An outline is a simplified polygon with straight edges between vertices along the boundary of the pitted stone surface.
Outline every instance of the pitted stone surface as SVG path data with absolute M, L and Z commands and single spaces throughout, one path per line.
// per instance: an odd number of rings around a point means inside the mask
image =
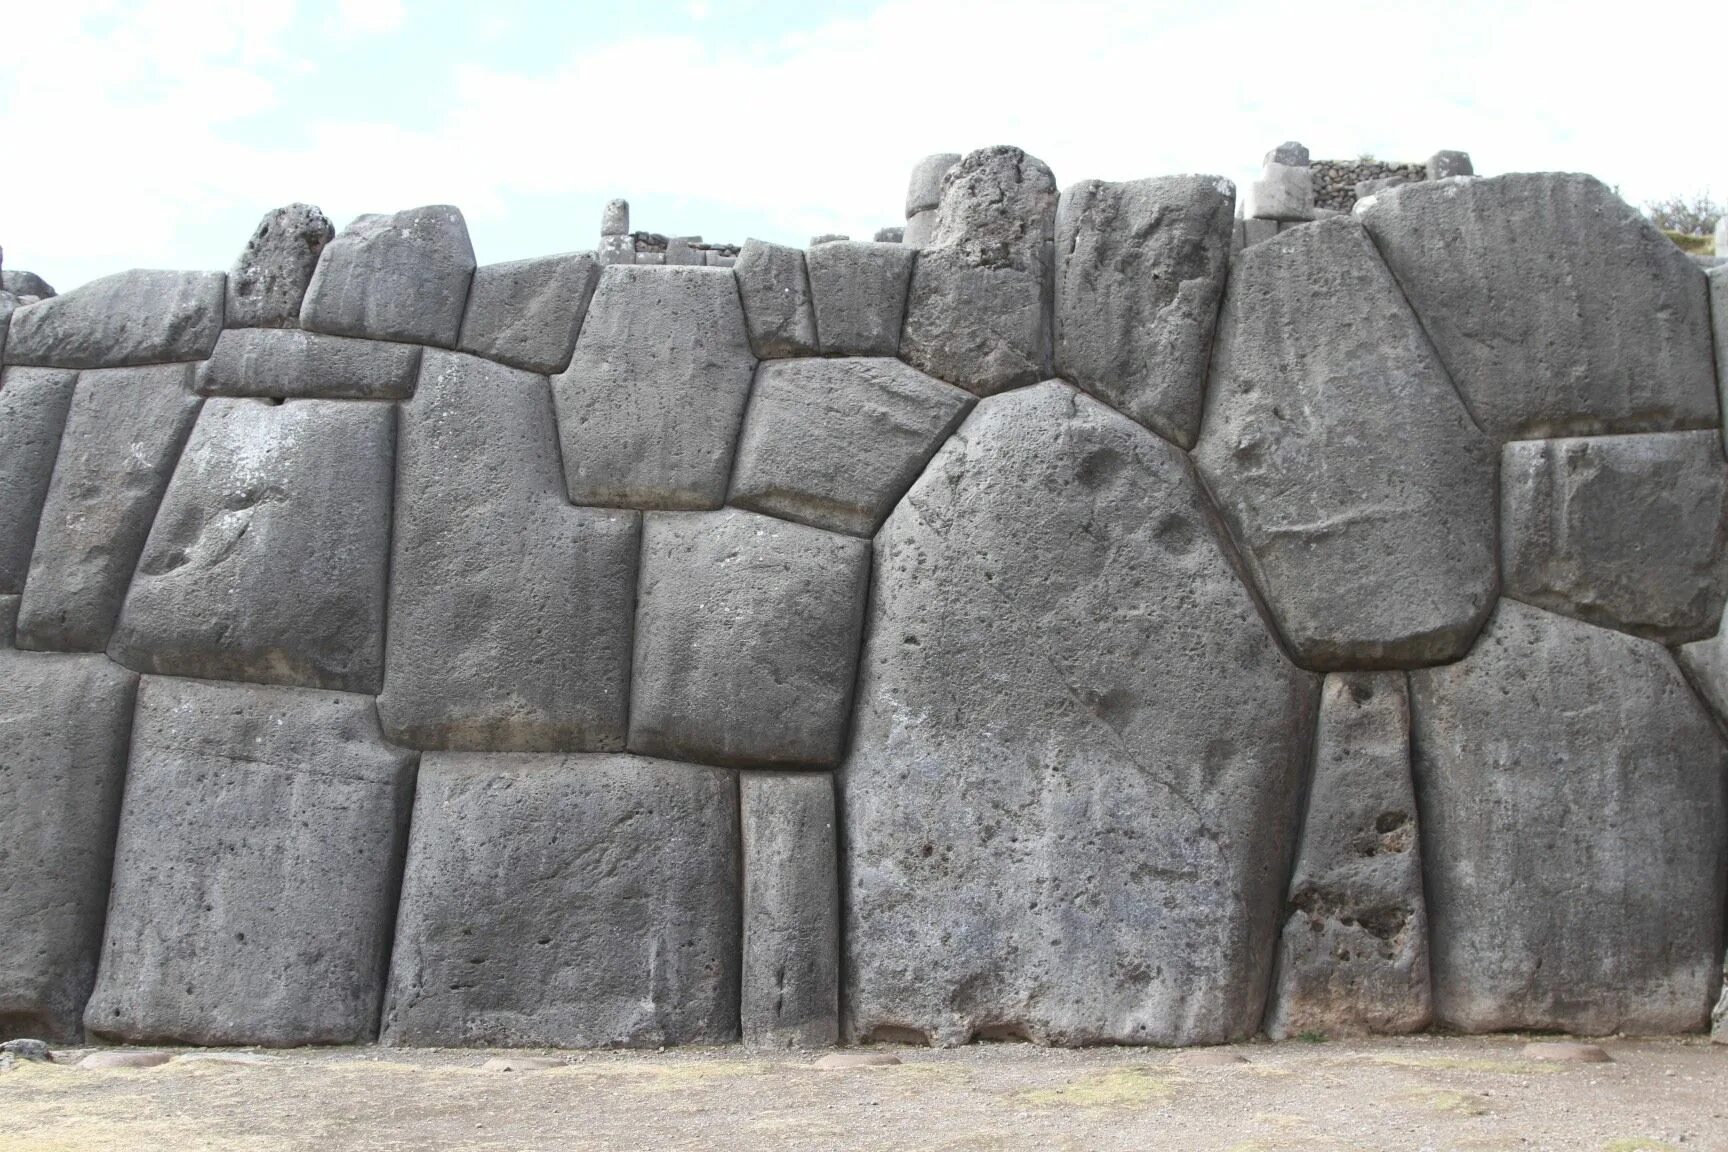
M 911 1029 L 940 1044 L 962 1043 L 981 1031 L 1012 1030 L 1043 1043 L 1204 1043 L 1246 1038 L 1258 1029 L 1278 930 L 1318 681 L 1283 657 L 1215 536 L 1199 482 L 1181 451 L 1059 381 L 981 402 L 878 532 L 873 596 L 849 757 L 841 773 L 847 953 L 843 988 L 852 1038 Z
M 1205 423 L 1195 456 L 1297 661 L 1321 669 L 1408 667 L 1456 659 L 1466 652 L 1493 604 L 1496 592 L 1494 448 L 1472 423 L 1425 336 L 1359 222 L 1343 216 L 1303 227 L 1247 250 L 1237 259 L 1223 308 L 1207 392 Z
M 301 399 L 278 405 L 256 400 L 219 398 L 207 401 L 167 490 L 120 614 L 108 652 L 119 662 L 144 672 L 371 693 L 379 691 L 383 671 L 383 635 L 394 463 L 396 412 L 388 405 Z
M 476 262 L 462 212 L 450 205 L 433 205 L 386 215 L 360 215 L 325 247 L 306 292 L 300 316 L 300 327 L 335 335 L 426 344 L 449 349 L 456 345 Z
M 623 755 L 556 756 L 429 754 L 421 768 L 382 1032 L 386 1044 L 596 1047 L 728 1042 L 738 1037 L 740 920 L 738 792 L 732 772 Z
M 134 270 L 97 279 L 63 294 L 18 309 L 12 314 L 5 353 L 8 364 L 80 368 L 115 367 L 202 359 L 209 355 L 223 326 L 225 277 L 222 273 Z
M 836 813 L 831 773 L 745 772 L 740 779 L 741 837 L 744 876 L 741 1011 L 742 1037 L 746 1044 L 777 1048 L 825 1048 L 838 1043 L 840 939 L 837 869 Z
M 422 748 L 522 751 L 619 750 L 624 746 L 640 524 L 637 513 L 572 508 L 565 499 L 550 392 L 545 378 L 458 354 L 427 352 L 415 398 L 401 406 L 385 681 L 378 708 L 392 740 Z
M 1719 417 L 1712 374 L 1705 280 L 1701 270 L 1646 219 L 1593 177 L 1557 172 L 1416 183 L 1380 195 L 1357 208 L 1479 425 L 1492 437 L 1515 439 L 1717 427 Z
M 944 178 L 949 171 L 959 164 L 963 157 L 956 153 L 940 153 L 926 156 L 914 166 L 909 182 L 904 214 L 910 219 L 922 212 L 935 210 L 940 204 Z
M 747 322 L 749 342 L 756 358 L 769 359 L 816 355 L 818 351 L 817 328 L 805 253 L 801 250 L 748 238 L 742 247 L 734 269 L 738 291 Z
M 842 241 L 811 248 L 806 257 L 820 347 L 824 354 L 847 356 L 895 356 L 898 350 L 908 287 L 916 253 L 900 244 Z
M 40 276 L 30 271 L 6 269 L 0 272 L 0 291 L 11 293 L 18 296 L 30 296 L 39 299 L 47 299 L 57 295 L 55 289 Z
M 355 399 L 402 399 L 412 395 L 422 353 L 420 345 L 366 340 L 301 331 L 261 329 L 227 329 L 218 340 L 210 359 L 198 367 L 195 387 L 200 394 L 211 395 L 288 398 Z
M 730 270 L 692 267 L 658 270 L 613 266 L 603 272 L 568 371 L 552 379 L 569 499 L 579 505 L 665 509 L 718 508 L 724 501 L 733 455 L 755 365 L 733 276 Z
M 1057 373 L 1184 449 L 1192 448 L 1200 425 L 1205 382 L 1213 335 L 1230 262 L 1234 203 L 1234 186 L 1218 177 L 1175 176 L 1123 183 L 1087 180 L 1064 191 L 1058 207 L 1056 249 L 1055 361 Z
M 1706 272 L 1719 400 L 1724 409 L 1728 411 L 1728 264 L 1720 264 Z M 1718 226 L 1718 252 L 1728 258 L 1728 240 L 1724 239 L 1728 224 L 1727 216 Z M 1725 437 L 1728 437 L 1728 425 L 1725 425 Z
M 762 363 L 758 368 L 733 474 L 729 503 L 828 530 L 862 536 L 871 535 L 973 403 L 971 395 L 889 358 L 806 359 Z
M 77 376 L 76 372 L 27 368 L 7 368 L 0 376 L 0 594 L 17 593 L 23 590 L 41 513 L 50 485 L 63 430 L 74 393 Z
M 1583 1034 L 1693 1032 L 1704 1027 L 1720 967 L 1728 814 L 1723 801 L 1725 751 L 1705 712 L 1665 650 L 1656 644 L 1504 599 L 1470 655 L 1456 664 L 1411 673 L 1415 764 L 1432 946 L 1435 1021 L 1459 1031 L 1551 1030 Z
M 1410 752 L 1410 714 L 1406 678 L 1402 672 L 1331 674 L 1323 683 L 1313 775 L 1279 948 L 1277 972 L 1264 1030 L 1275 1040 L 1314 1032 L 1327 1037 L 1412 1032 L 1426 1028 L 1432 1015 L 1428 943 Z
M 19 648 L 102 652 L 108 643 L 153 520 L 200 408 L 190 388 L 190 364 L 85 371 L 79 377 L 61 441 L 53 479 L 42 511 L 19 615 Z
M 460 334 L 459 349 L 529 371 L 545 373 L 561 372 L 569 362 L 601 269 L 594 253 L 579 252 L 479 267 L 475 274 Z
M 266 213 L 237 260 L 227 279 L 225 322 L 227 328 L 296 328 L 304 297 L 322 251 L 335 235 L 334 227 L 318 207 L 297 202 Z
M 1673 645 L 1714 635 L 1728 591 L 1728 568 L 1722 555 L 1728 538 L 1728 474 L 1718 433 L 1713 430 L 1508 443 L 1502 450 L 1501 485 L 1502 560 L 1506 595 L 1552 611 Z

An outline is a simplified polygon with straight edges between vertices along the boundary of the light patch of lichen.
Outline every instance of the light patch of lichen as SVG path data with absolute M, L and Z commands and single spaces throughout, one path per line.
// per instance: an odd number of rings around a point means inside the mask
M 1490 1114 L 1492 1109 L 1487 1099 L 1480 1094 L 1441 1089 L 1426 1089 L 1407 1094 L 1407 1098 L 1429 1111 L 1467 1116 L 1482 1116 Z

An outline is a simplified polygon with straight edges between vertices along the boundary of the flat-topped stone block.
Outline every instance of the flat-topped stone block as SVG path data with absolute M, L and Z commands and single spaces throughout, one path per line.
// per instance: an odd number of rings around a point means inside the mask
M 825 355 L 860 356 L 894 356 L 898 350 L 908 287 L 916 252 L 899 244 L 842 241 L 811 248 L 806 257 L 820 348 Z
M 194 387 L 203 395 L 280 398 L 359 399 L 402 399 L 412 395 L 422 352 L 420 345 L 334 336 L 293 329 L 227 329 L 217 342 L 209 360 L 199 366 Z
M 0 595 L 23 591 L 41 512 L 50 486 L 61 437 L 74 394 L 76 372 L 33 368 L 7 368 L 0 375 Z
M 568 365 L 601 269 L 593 253 L 579 252 L 480 267 L 475 274 L 458 343 L 461 350 L 525 370 L 541 373 L 560 372 Z
M 734 268 L 752 350 L 760 360 L 815 355 L 819 352 L 816 323 L 804 250 L 748 238 L 742 246 Z
M 1269 162 L 1264 166 L 1261 178 L 1251 182 L 1244 198 L 1243 213 L 1245 218 L 1285 221 L 1305 221 L 1313 218 L 1315 209 L 1312 169 L 1305 165 L 1300 166 Z
M 311 331 L 378 340 L 392 340 L 450 348 L 456 346 L 476 261 L 461 210 L 449 205 L 433 205 L 386 215 L 360 215 L 324 248 L 305 295 L 299 325 Z
M 11 316 L 5 352 L 6 364 L 78 368 L 98 368 L 198 360 L 208 357 L 222 329 L 226 278 L 223 273 L 135 270 L 99 278 L 69 292 L 16 309 Z
M 237 260 L 227 279 L 224 323 L 227 328 L 296 328 L 305 294 L 324 247 L 335 237 L 335 228 L 318 207 L 297 202 L 266 213 Z

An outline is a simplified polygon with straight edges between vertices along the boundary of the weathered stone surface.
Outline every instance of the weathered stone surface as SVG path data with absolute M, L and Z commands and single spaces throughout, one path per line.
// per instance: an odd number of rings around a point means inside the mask
M 1235 187 L 1219 177 L 1176 176 L 1122 183 L 1087 180 L 1063 192 L 1058 208 L 1054 335 L 1056 372 L 1184 449 L 1192 447 L 1200 425 L 1207 363 L 1230 262 Z
M 850 711 L 860 632 L 870 570 L 870 545 L 865 541 L 730 508 L 706 514 L 651 514 L 645 518 L 631 694 L 629 749 L 641 754 L 743 767 L 833 766 L 840 758 Z
M 221 335 L 209 360 L 198 367 L 195 388 L 204 395 L 286 398 L 355 399 L 402 399 L 412 395 L 422 352 L 417 344 L 366 340 L 293 330 L 229 329 Z
M 894 356 L 898 351 L 908 285 L 917 253 L 899 244 L 843 241 L 823 245 L 808 251 L 807 264 L 820 348 L 827 355 L 862 356 Z
M 1428 159 L 1426 166 L 1428 179 L 1438 180 L 1456 176 L 1466 176 L 1473 175 L 1473 165 L 1469 153 L 1455 150 L 1443 150 L 1436 153 Z
M 1728 263 L 1709 269 L 1706 273 L 1719 401 L 1728 411 Z M 1717 227 L 1717 251 L 1728 258 L 1728 218 Z M 1728 423 L 1725 423 L 1725 442 L 1728 442 Z
M 1323 684 L 1313 774 L 1279 950 L 1277 973 L 1264 1030 L 1275 1040 L 1313 1032 L 1329 1037 L 1371 1033 L 1408 1033 L 1426 1028 L 1432 1015 L 1427 932 L 1410 757 L 1410 711 L 1403 672 L 1332 674 Z
M 6 269 L 0 272 L 0 290 L 19 296 L 29 296 L 44 300 L 58 295 L 55 289 L 40 276 L 30 271 Z
M 666 264 L 674 266 L 705 266 L 705 262 L 700 251 L 694 248 L 693 244 L 700 241 L 700 237 L 674 237 L 669 239 L 666 251 Z
M 80 1018 L 95 979 L 107 904 L 112 850 L 124 779 L 136 676 L 98 656 L 22 653 L 9 650 L 16 597 L 0 597 L 0 919 L 6 943 L 0 949 L 0 1039 L 28 1035 L 68 1043 L 81 1038 Z
M 1264 166 L 1261 179 L 1252 181 L 1244 198 L 1243 207 L 1245 218 L 1285 221 L 1304 221 L 1313 219 L 1315 206 L 1311 167 L 1269 162 Z
M 933 208 L 924 210 L 909 218 L 902 235 L 902 243 L 912 248 L 919 249 L 927 246 L 934 233 L 937 211 Z
M 940 203 L 944 178 L 949 171 L 961 162 L 962 156 L 956 153 L 942 153 L 926 156 L 914 166 L 909 182 L 904 212 L 909 220 L 920 213 L 936 209 Z
M 381 687 L 396 419 L 391 406 L 301 399 L 278 405 L 256 400 L 220 398 L 207 401 L 156 516 L 109 645 L 111 657 L 142 672 L 373 693 Z
M 48 1043 L 39 1039 L 24 1037 L 0 1042 L 0 1055 L 9 1056 L 23 1061 L 54 1063 L 54 1057 Z
M 1478 424 L 1491 436 L 1512 439 L 1717 427 L 1704 274 L 1650 222 L 1593 177 L 1554 172 L 1409 184 L 1359 205 L 1358 214 L 1389 264 Z
M 877 229 L 872 238 L 879 243 L 887 243 L 900 244 L 904 241 L 905 228 L 901 226 L 891 226 Z
M 630 234 L 630 210 L 628 201 L 621 199 L 614 199 L 607 202 L 603 209 L 601 221 L 601 236 L 624 236 Z
M 266 212 L 227 278 L 225 324 L 229 328 L 296 328 L 304 297 L 323 249 L 336 236 L 334 227 L 317 206 L 295 203 Z
M 378 706 L 390 738 L 416 747 L 505 751 L 618 750 L 624 745 L 640 523 L 638 514 L 572 508 L 565 499 L 550 392 L 544 378 L 457 354 L 428 352 L 415 398 L 401 406 L 385 683 Z
M 742 1038 L 747 1044 L 781 1048 L 828 1047 L 838 1042 L 839 916 L 833 780 L 830 773 L 753 773 L 743 773 L 740 782 L 741 830 L 744 884 L 743 905 Z
M 875 582 L 849 758 L 840 775 L 846 928 L 845 1015 L 851 1036 L 920 1034 L 946 1045 L 978 1035 L 1023 1035 L 1045 1043 L 1202 1043 L 1244 1038 L 1258 1030 L 1276 942 L 1318 681 L 1285 660 L 1213 534 L 1201 485 L 1180 450 L 1059 381 L 982 402 L 877 533 Z
M 1221 316 L 1207 392 L 1204 428 L 1194 454 L 1297 661 L 1321 669 L 1407 667 L 1456 659 L 1467 651 L 1496 597 L 1494 447 L 1472 424 L 1418 323 L 1358 222 L 1342 216 L 1307 226 L 1243 252 L 1236 262 Z
M 595 1047 L 715 1043 L 737 1039 L 740 938 L 738 794 L 733 772 L 629 756 L 431 755 L 421 768 L 382 1033 L 385 1044 Z
M 817 355 L 818 339 L 805 253 L 798 249 L 747 238 L 741 249 L 735 267 L 736 283 L 747 322 L 749 342 L 756 358 L 764 359 Z
M 85 371 L 79 377 L 61 441 L 54 475 L 41 515 L 19 615 L 19 648 L 102 652 L 108 642 L 152 522 L 199 411 L 200 402 L 190 389 L 191 365 L 158 366 Z
M 1436 1023 L 1461 1031 L 1555 1030 L 1587 1035 L 1692 1031 L 1704 1027 L 1720 969 L 1728 810 L 1724 806 L 1724 750 L 1706 714 L 1665 651 L 1655 644 L 1504 599 L 1470 655 L 1457 664 L 1411 673 L 1415 759 L 1431 937 Z
M 479 267 L 475 274 L 460 334 L 459 349 L 529 371 L 545 373 L 561 372 L 568 364 L 601 269 L 593 253 L 579 252 Z
M 1249 219 L 1244 221 L 1244 247 L 1251 247 L 1271 238 L 1279 233 L 1278 221 Z
M 59 445 L 76 384 L 76 372 L 8 367 L 0 376 L 0 594 L 20 592 L 24 586 L 42 508 L 49 490 Z
M 476 263 L 462 212 L 451 205 L 433 205 L 386 215 L 360 215 L 325 247 L 306 293 L 299 321 L 302 328 L 337 335 L 455 347 Z
M 614 264 L 633 264 L 636 257 L 634 239 L 628 235 L 602 236 L 597 256 L 599 264 L 604 267 Z
M 347 694 L 145 677 L 138 690 L 131 757 L 114 860 L 114 879 L 100 973 L 84 1019 L 90 1033 L 122 1041 L 281 1046 L 362 1042 L 372 1039 L 380 1001 L 414 772 L 414 754 L 385 744 L 371 699 Z
M 6 363 L 74 368 L 114 367 L 202 359 L 209 355 L 223 326 L 225 275 L 217 273 L 134 270 L 97 279 L 66 293 L 18 309 L 12 314 L 6 348 Z
M 552 379 L 569 499 L 580 505 L 669 509 L 716 508 L 723 503 L 735 445 L 755 365 L 731 271 L 691 267 L 654 271 L 613 266 L 602 274 L 568 370 Z
M 1297 141 L 1286 141 L 1264 155 L 1263 164 L 1305 168 L 1310 166 L 1311 158 L 1309 148 Z
M 1048 377 L 1052 362 L 1052 249 L 1057 199 L 1055 179 L 1047 165 L 1016 148 L 994 147 L 970 153 L 945 178 L 933 234 L 914 266 L 901 342 L 901 357 L 922 370 L 981 395 L 990 395 Z
M 1716 430 L 1699 431 L 1507 443 L 1502 449 L 1501 504 L 1503 582 L 1507 596 L 1563 614 L 1670 644 L 1699 640 L 1714 635 L 1728 591 L 1728 567 L 1722 560 L 1728 538 L 1728 472 Z
M 729 503 L 816 527 L 865 537 L 873 533 L 972 405 L 972 396 L 890 358 L 849 358 L 763 362 L 758 368 L 731 483 Z

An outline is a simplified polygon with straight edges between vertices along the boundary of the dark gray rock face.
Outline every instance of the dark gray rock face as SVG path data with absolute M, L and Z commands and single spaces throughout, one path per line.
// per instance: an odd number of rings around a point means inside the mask
M 381 997 L 414 773 L 414 754 L 385 744 L 371 699 L 347 694 L 145 677 L 139 687 L 129 769 L 114 860 L 114 878 L 99 977 L 84 1017 L 89 1032 L 115 1041 L 285 1046 L 365 1042 L 373 1037 Z
M 434 205 L 386 215 L 361 215 L 325 247 L 308 286 L 300 316 L 301 328 L 343 336 L 426 344 L 449 349 L 456 345 L 476 263 L 463 216 L 454 206 Z
M 401 406 L 385 681 L 378 708 L 392 740 L 423 748 L 524 751 L 619 750 L 624 746 L 640 524 L 637 513 L 572 508 L 565 499 L 550 392 L 545 378 L 462 355 L 428 351 L 415 398 Z
M 1458 176 L 1474 175 L 1473 165 L 1469 153 L 1455 150 L 1442 150 L 1430 157 L 1426 164 L 1428 179 L 1437 180 Z
M 1704 639 L 1715 632 L 1728 591 L 1728 566 L 1722 562 L 1728 535 L 1728 474 L 1718 433 L 1713 430 L 1508 443 L 1502 450 L 1501 485 L 1502 558 L 1506 595 L 1551 611 L 1671 644 Z
M 740 929 L 738 794 L 733 772 L 627 756 L 431 755 L 421 767 L 382 1032 L 385 1044 L 594 1047 L 718 1043 L 737 1039 Z
M 277 405 L 255 400 L 220 398 L 207 401 L 156 516 L 109 646 L 111 657 L 143 672 L 370 693 L 379 691 L 383 671 L 383 634 L 391 518 L 396 417 L 391 405 L 301 399 Z
M 740 1014 L 744 1042 L 750 1045 L 779 1048 L 824 1048 L 838 1043 L 840 939 L 833 779 L 830 773 L 746 772 L 740 778 L 741 838 L 743 861 L 743 962 Z
M 1420 1031 L 1431 1021 L 1431 998 L 1427 929 L 1410 758 L 1410 712 L 1405 674 L 1384 672 L 1328 675 L 1322 690 L 1314 769 L 1279 950 L 1277 972 L 1264 1030 L 1275 1040 L 1314 1032 L 1328 1037 Z
M 1258 1030 L 1280 921 L 1318 680 L 1283 657 L 1215 536 L 1200 483 L 1181 451 L 1069 386 L 1054 382 L 981 402 L 877 533 L 875 578 L 850 753 L 839 778 L 846 858 L 846 1016 L 852 1038 L 913 1030 L 942 1045 L 990 1035 L 1022 1035 L 1050 1044 L 1221 1042 Z
M 0 924 L 4 924 L 5 947 L 0 949 L 0 1038 L 30 1036 L 71 1043 L 81 1039 L 80 1019 L 95 979 L 108 897 L 111 856 L 125 773 L 136 676 L 99 657 L 13 652 L 9 645 L 15 597 L 0 597 Z
M 12 315 L 6 347 L 6 363 L 71 368 L 104 368 L 203 359 L 209 355 L 223 326 L 225 277 L 222 273 L 134 270 L 97 279 L 67 293 L 17 309 Z
M 1412 184 L 1378 196 L 1358 212 L 1414 308 L 1477 422 L 1490 436 L 1509 439 L 1708 428 L 1717 426 L 1704 274 L 1649 221 L 1591 176 L 1537 173 Z
M 77 377 L 75 372 L 25 368 L 7 368 L 0 376 L 0 594 L 20 592 L 24 586 L 42 508 L 49 489 L 61 437 L 73 396 Z
M 1704 710 L 1665 651 L 1657 644 L 1504 600 L 1470 655 L 1456 664 L 1411 673 L 1415 759 L 1432 947 L 1436 1023 L 1466 1032 L 1540 1028 L 1590 1035 L 1695 1031 L 1704 1027 L 1720 971 L 1728 809 L 1723 804 L 1725 752 Z
M 568 365 L 601 269 L 594 253 L 579 252 L 479 267 L 475 274 L 458 343 L 459 349 L 529 371 L 544 373 L 560 372 Z
M 350 399 L 402 399 L 412 395 L 422 353 L 419 345 L 325 335 L 297 330 L 226 329 L 217 342 L 210 359 L 198 367 L 195 390 L 206 395 L 285 398 Z
M 1496 591 L 1494 447 L 1472 423 L 1416 320 L 1358 221 L 1341 216 L 1305 226 L 1246 250 L 1236 262 L 1219 325 L 1196 464 L 1204 472 L 1294 657 L 1305 666 L 1323 670 L 1419 666 L 1462 657 L 1491 609 Z
M 832 767 L 840 758 L 850 711 L 861 625 L 870 571 L 870 545 L 865 541 L 730 508 L 705 514 L 649 514 L 643 526 L 641 582 L 636 621 L 629 736 L 629 750 L 647 755 L 741 767 Z
M 1086 180 L 1062 193 L 1056 222 L 1055 365 L 1060 375 L 1181 447 L 1191 448 L 1199 429 L 1208 359 L 1230 261 L 1235 196 L 1233 184 L 1215 176 L 1177 176 L 1122 183 Z
M 731 482 L 730 504 L 820 528 L 861 536 L 871 535 L 973 403 L 970 395 L 889 358 L 806 359 L 762 363 L 758 368 Z
M 42 511 L 19 615 L 19 648 L 100 652 L 106 647 L 154 516 L 198 413 L 200 401 L 190 391 L 190 364 L 85 371 L 80 375 L 63 433 L 53 479 Z
M 47 299 L 57 295 L 55 289 L 39 275 L 29 271 L 8 269 L 0 272 L 0 291 L 11 293 L 17 296 L 29 296 L 41 299 Z
M 799 249 L 747 238 L 734 267 L 738 291 L 747 322 L 749 342 L 756 358 L 770 359 L 815 355 L 818 351 L 817 330 L 805 253 Z
M 820 347 L 824 354 L 846 356 L 895 356 L 898 350 L 909 281 L 917 252 L 898 244 L 841 241 L 812 248 L 806 257 Z
M 293 328 L 298 325 L 303 299 L 324 247 L 335 237 L 335 228 L 318 207 L 296 202 L 266 213 L 241 253 L 227 279 L 225 325 L 229 328 Z

